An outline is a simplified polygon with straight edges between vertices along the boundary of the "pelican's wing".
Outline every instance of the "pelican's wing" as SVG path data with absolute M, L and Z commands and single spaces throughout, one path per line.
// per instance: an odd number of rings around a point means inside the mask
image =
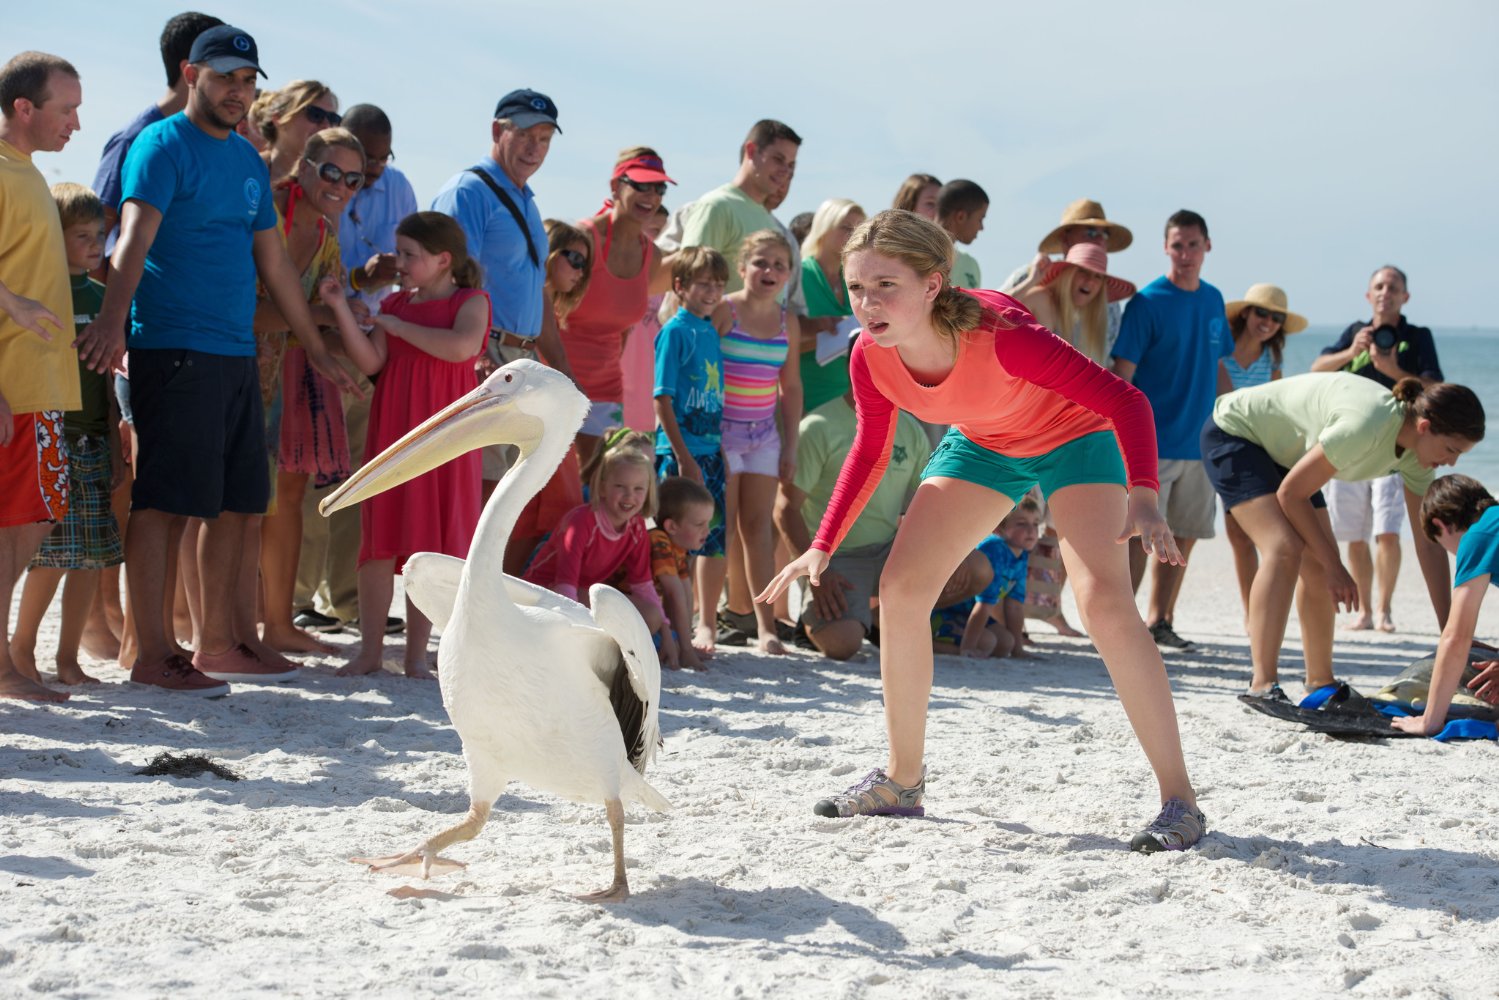
M 463 559 L 439 553 L 421 552 L 412 555 L 403 566 L 403 582 L 405 593 L 438 630 L 445 629 L 452 615 L 465 563 Z
M 628 694 L 622 690 L 621 678 L 616 676 L 611 687 L 611 700 L 616 703 L 616 711 L 621 717 L 627 756 L 636 769 L 643 773 L 647 764 L 654 756 L 660 739 L 659 706 L 661 688 L 660 665 L 650 634 L 639 612 L 629 598 L 608 585 L 596 584 L 588 592 L 594 619 L 598 625 L 618 646 L 629 691 L 641 703 L 638 722 L 632 724 L 630 711 L 620 712 L 620 694 L 628 701 Z
M 449 555 L 430 552 L 418 552 L 407 560 L 403 572 L 405 591 L 416 606 L 439 631 L 446 628 L 453 614 L 466 561 Z M 520 607 L 538 607 L 561 614 L 572 624 L 589 627 L 593 625 L 586 608 L 538 585 L 507 575 L 502 575 L 506 593 L 511 602 Z

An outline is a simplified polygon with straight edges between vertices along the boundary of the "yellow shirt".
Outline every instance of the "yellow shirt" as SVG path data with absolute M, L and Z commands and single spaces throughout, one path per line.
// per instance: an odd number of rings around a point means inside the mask
M 51 340 L 44 340 L 0 311 L 0 391 L 15 414 L 54 410 L 76 410 L 82 408 L 77 353 L 73 348 L 72 299 L 62 228 L 58 211 L 46 181 L 28 156 L 0 139 L 0 280 L 12 293 L 39 301 L 60 319 L 62 330 L 49 330 Z

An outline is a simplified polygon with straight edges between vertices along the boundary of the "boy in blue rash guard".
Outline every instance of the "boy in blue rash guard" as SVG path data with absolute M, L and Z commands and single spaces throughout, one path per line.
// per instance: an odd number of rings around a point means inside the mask
M 1392 719 L 1393 728 L 1429 736 L 1442 731 L 1452 699 L 1466 667 L 1481 606 L 1490 586 L 1499 586 L 1499 502 L 1478 482 L 1464 475 L 1447 475 L 1435 481 L 1423 499 L 1420 515 L 1425 534 L 1457 558 L 1451 608 L 1438 647 L 1423 715 Z M 1491 703 L 1499 702 L 1499 658 L 1478 665 L 1481 673 L 1468 684 L 1476 696 Z

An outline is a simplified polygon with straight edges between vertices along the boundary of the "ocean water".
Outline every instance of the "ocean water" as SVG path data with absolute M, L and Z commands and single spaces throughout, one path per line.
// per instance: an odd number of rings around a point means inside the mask
M 1455 467 L 1440 469 L 1439 473 L 1460 472 L 1484 483 L 1490 491 L 1499 494 L 1499 328 L 1437 328 L 1432 330 L 1445 380 L 1468 386 L 1478 395 L 1493 426 L 1487 428 L 1486 438 L 1461 458 Z M 1287 376 L 1308 371 L 1311 363 L 1321 350 L 1334 342 L 1344 327 L 1313 324 L 1306 331 L 1287 337 L 1283 369 Z

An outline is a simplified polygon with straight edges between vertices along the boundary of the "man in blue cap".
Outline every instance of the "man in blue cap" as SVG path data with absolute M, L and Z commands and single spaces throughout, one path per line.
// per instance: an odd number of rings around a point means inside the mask
M 233 131 L 250 107 L 260 69 L 255 41 L 243 30 L 223 24 L 203 32 L 194 41 L 184 73 L 189 92 L 185 111 L 143 129 L 126 156 L 121 185 L 120 234 L 103 306 L 78 341 L 80 360 L 99 372 L 118 364 L 129 332 L 131 397 L 139 443 L 126 548 L 127 577 L 138 646 L 132 681 L 210 698 L 228 693 L 227 681 L 265 682 L 291 679 L 297 672 L 256 652 L 244 617 L 236 614 L 235 590 L 240 585 L 247 539 L 253 538 L 270 497 L 267 452 L 253 328 L 257 275 L 317 370 L 342 387 L 353 383 L 328 354 L 277 230 L 267 167 L 251 145 Z M 203 633 L 191 662 L 176 648 L 165 626 L 174 580 L 172 556 L 189 517 L 204 518 L 206 533 L 199 547 L 203 566 Z
M 545 304 L 543 292 L 548 241 L 529 181 L 545 161 L 553 136 L 559 132 L 557 107 L 548 96 L 533 90 L 520 88 L 507 94 L 498 101 L 491 126 L 492 145 L 488 158 L 452 177 L 435 196 L 431 208 L 454 218 L 466 234 L 469 253 L 483 266 L 485 291 L 491 296 L 493 326 L 486 352 L 487 364 L 494 367 L 522 357 L 534 357 L 538 345 L 549 363 L 571 377 L 571 372 L 552 312 Z M 484 496 L 488 496 L 509 465 L 511 449 L 507 446 L 484 448 Z

